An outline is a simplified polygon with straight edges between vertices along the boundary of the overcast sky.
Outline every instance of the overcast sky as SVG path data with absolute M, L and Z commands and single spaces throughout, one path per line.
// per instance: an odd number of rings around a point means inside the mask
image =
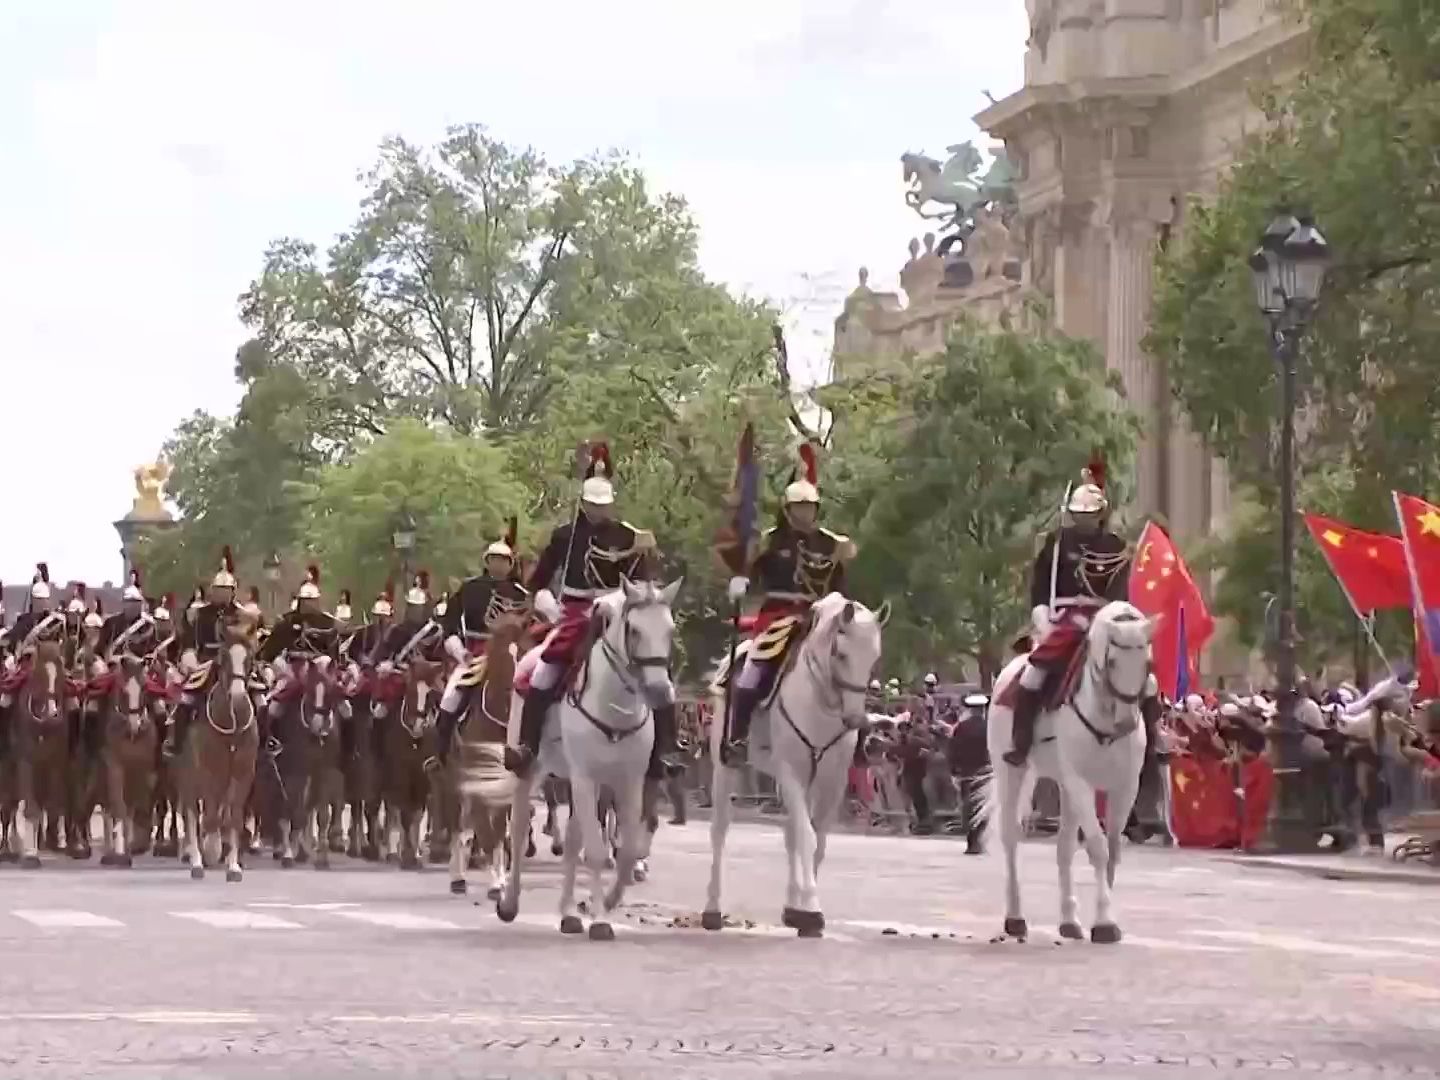
M 812 377 L 824 371 L 832 320 L 860 265 L 871 267 L 874 285 L 893 285 L 911 237 L 925 228 L 904 205 L 899 155 L 909 148 L 943 158 L 947 144 L 980 138 L 969 117 L 1020 85 L 1026 28 L 1023 0 L 691 0 L 569 0 L 504 5 L 491 0 L 202 3 L 191 0 L 68 0 L 0 5 L 0 398 L 8 462 L 4 513 L 0 513 L 0 580 L 28 581 L 35 560 L 48 560 L 57 579 L 119 578 L 118 540 L 110 523 L 130 508 L 133 465 L 151 459 L 175 424 L 196 407 L 227 412 L 238 398 L 231 362 L 243 335 L 234 308 L 269 239 L 297 234 L 324 244 L 355 215 L 356 177 L 387 133 L 430 141 L 449 124 L 480 120 L 505 141 L 531 144 L 555 161 L 614 146 L 631 152 L 659 186 L 687 196 L 702 228 L 702 264 L 713 278 L 788 306 L 795 320 L 793 348 Z

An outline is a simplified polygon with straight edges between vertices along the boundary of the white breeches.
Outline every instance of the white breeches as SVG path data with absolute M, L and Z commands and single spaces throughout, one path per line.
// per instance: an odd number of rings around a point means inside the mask
M 552 690 L 557 684 L 563 672 L 563 666 L 548 662 L 543 659 L 537 659 L 532 673 L 530 677 L 530 685 L 534 688 L 544 691 Z
M 468 661 L 464 664 L 457 664 L 448 679 L 440 703 L 441 710 L 450 713 L 458 713 L 464 705 L 466 688 L 459 685 L 461 679 L 467 672 L 469 665 Z
M 759 687 L 765 673 L 765 665 L 751 659 L 747 652 L 736 678 L 735 685 L 737 689 L 753 690 Z

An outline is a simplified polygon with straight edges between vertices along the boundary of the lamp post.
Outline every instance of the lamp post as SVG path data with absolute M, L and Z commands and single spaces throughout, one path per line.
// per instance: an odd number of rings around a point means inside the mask
M 271 619 L 275 617 L 278 600 L 278 588 L 282 574 L 282 562 L 279 554 L 273 550 L 262 563 L 263 573 L 268 585 L 268 605 Z
M 392 531 L 392 546 L 399 556 L 400 564 L 401 596 L 408 596 L 410 578 L 409 561 L 416 544 L 416 525 L 412 516 L 407 512 L 402 512 Z M 406 615 L 408 618 L 408 599 L 406 605 Z
M 1271 735 L 1275 745 L 1276 779 L 1263 848 L 1276 851 L 1313 850 L 1318 838 L 1318 824 L 1308 820 L 1302 779 L 1301 732 L 1296 717 L 1296 684 L 1294 594 L 1295 479 L 1294 440 L 1297 362 L 1301 338 L 1314 317 L 1332 252 L 1310 217 L 1296 217 L 1282 209 L 1269 224 L 1249 260 L 1257 306 L 1266 320 L 1272 357 L 1279 370 L 1281 397 L 1280 493 L 1281 573 L 1277 598 L 1278 618 L 1276 650 L 1278 717 Z

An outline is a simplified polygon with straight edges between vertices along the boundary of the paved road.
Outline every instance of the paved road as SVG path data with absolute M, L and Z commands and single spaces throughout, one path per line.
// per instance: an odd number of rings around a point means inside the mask
M 733 832 L 728 910 L 743 925 L 716 935 L 687 926 L 702 900 L 709 846 L 704 824 L 661 830 L 652 881 L 639 888 L 611 945 L 557 934 L 555 862 L 542 854 L 520 922 L 503 927 L 488 906 L 448 895 L 446 872 L 342 865 L 328 873 L 258 864 L 241 885 L 190 881 L 183 868 L 147 860 L 130 872 L 56 862 L 37 872 L 0 868 L 0 1076 L 141 1078 L 416 1077 L 805 1077 L 927 1080 L 985 1073 L 1015 1077 L 1151 1078 L 1184 1070 L 1222 1077 L 1275 1069 L 1440 1078 L 1440 889 L 1418 884 L 1337 882 L 1236 865 L 1214 855 L 1127 849 L 1116 907 L 1128 939 L 1117 948 L 1057 942 L 1053 849 L 1037 842 L 1022 853 L 1033 934 L 1027 945 L 989 941 L 1000 920 L 997 860 L 965 858 L 950 841 L 844 835 L 834 838 L 823 881 L 831 929 L 825 941 L 799 941 L 775 924 L 782 894 L 779 832 L 759 824 Z

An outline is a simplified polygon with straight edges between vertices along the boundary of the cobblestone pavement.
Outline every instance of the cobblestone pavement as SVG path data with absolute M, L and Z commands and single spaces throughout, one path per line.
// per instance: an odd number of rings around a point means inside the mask
M 829 924 L 824 941 L 799 940 L 776 924 L 783 893 L 781 833 L 766 825 L 739 826 L 732 834 L 727 910 L 739 926 L 714 934 L 690 926 L 704 896 L 709 834 L 703 824 L 661 829 L 651 881 L 635 889 L 613 944 L 559 936 L 556 926 L 557 863 L 541 854 L 518 923 L 502 926 L 487 903 L 449 895 L 443 867 L 414 872 L 340 862 L 330 873 L 258 863 L 237 886 L 214 874 L 194 883 L 178 864 L 143 859 L 129 872 L 55 860 L 38 872 L 0 867 L 0 1076 L 142 1078 L 416 1077 L 841 1078 L 939 1080 L 984 1073 L 1013 1077 L 1146 1078 L 1192 1071 L 1226 1077 L 1276 1070 L 1440 1078 L 1440 890 L 1408 882 L 1340 882 L 1236 864 L 1219 855 L 1127 848 L 1115 900 L 1124 944 L 1057 943 L 1054 849 L 1036 842 L 1021 853 L 1032 934 L 1028 943 L 991 942 L 1001 917 L 999 860 L 968 858 L 950 841 L 844 835 L 833 838 L 821 883 Z M 1077 882 L 1086 885 L 1089 867 L 1077 859 Z

